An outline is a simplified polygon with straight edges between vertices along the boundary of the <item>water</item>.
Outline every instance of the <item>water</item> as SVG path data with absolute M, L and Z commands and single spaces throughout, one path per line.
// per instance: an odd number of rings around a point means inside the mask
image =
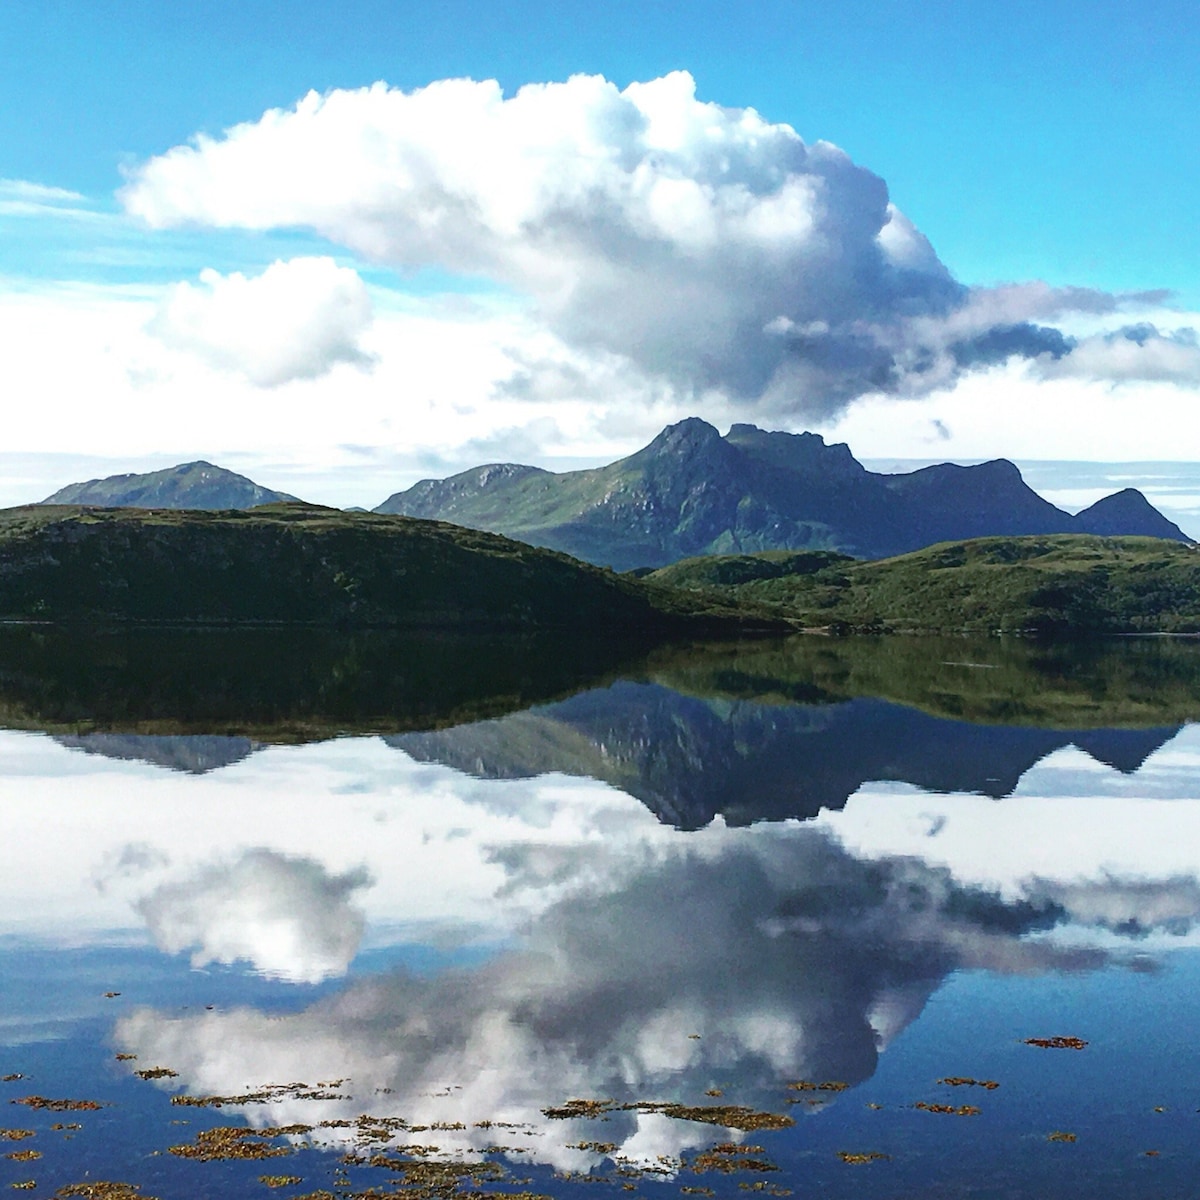
M 1185 1197 L 1195 1194 L 1200 1048 L 1193 1031 L 1200 947 L 1200 645 L 1158 639 L 1073 648 L 955 640 L 823 640 L 664 649 L 299 633 L 84 635 L 0 628 L 0 1183 L 39 1196 L 656 1195 Z

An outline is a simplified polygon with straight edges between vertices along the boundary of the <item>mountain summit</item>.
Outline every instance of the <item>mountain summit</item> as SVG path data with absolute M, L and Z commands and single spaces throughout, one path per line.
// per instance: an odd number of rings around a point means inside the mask
M 1134 490 L 1108 498 L 1077 518 L 1053 506 L 1028 487 L 1014 463 L 1001 459 L 973 466 L 941 464 L 893 476 L 868 471 L 843 444 L 828 445 L 820 435 L 764 431 L 750 424 L 735 424 L 725 436 L 703 420 L 691 418 L 665 428 L 651 443 L 633 455 L 603 467 L 560 474 L 517 464 L 488 464 L 443 480 L 425 480 L 390 497 L 374 511 L 442 520 L 499 533 L 620 570 L 665 565 L 685 557 L 779 549 L 829 549 L 865 558 L 888 557 L 942 541 L 984 536 L 1084 532 L 1152 535 L 1186 541 L 1187 537 Z
M 246 477 L 204 461 L 196 461 L 149 473 L 119 475 L 68 485 L 44 500 L 42 504 L 90 506 L 222 510 L 246 509 L 272 503 L 294 501 L 296 497 L 262 487 Z

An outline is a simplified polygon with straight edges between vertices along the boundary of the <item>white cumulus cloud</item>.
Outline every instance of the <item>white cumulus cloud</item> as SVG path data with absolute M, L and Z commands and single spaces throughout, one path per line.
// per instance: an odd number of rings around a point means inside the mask
M 308 95 L 295 106 L 169 151 L 135 169 L 122 196 L 127 209 L 153 226 L 307 227 L 371 260 L 406 269 L 434 266 L 492 277 L 528 296 L 552 332 L 573 347 L 622 355 L 643 371 L 699 393 L 716 390 L 744 401 L 770 397 L 778 408 L 821 410 L 864 391 L 914 388 L 934 364 L 895 350 L 907 321 L 949 315 L 965 296 L 921 233 L 889 201 L 885 182 L 827 142 L 805 143 L 790 126 L 770 123 L 752 109 L 731 109 L 697 100 L 692 76 L 678 72 L 622 90 L 599 76 L 576 76 L 564 83 L 528 85 L 506 100 L 497 83 L 446 79 L 410 93 L 384 86 Z
M 373 361 L 358 342 L 372 320 L 372 303 L 363 281 L 353 269 L 339 266 L 329 257 L 304 257 L 272 263 L 261 275 L 250 277 L 236 271 L 226 276 L 210 268 L 201 272 L 198 284 L 179 283 L 165 296 L 149 329 L 169 347 L 191 351 L 212 367 L 239 373 L 258 386 L 273 387 L 295 380 L 319 378 L 341 362 L 368 367 Z

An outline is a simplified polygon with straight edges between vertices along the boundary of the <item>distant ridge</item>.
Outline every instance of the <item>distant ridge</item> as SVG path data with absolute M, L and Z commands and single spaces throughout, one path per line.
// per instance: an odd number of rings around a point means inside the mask
M 845 444 L 827 445 L 820 435 L 764 431 L 750 424 L 735 424 L 724 437 L 704 420 L 690 418 L 665 428 L 651 443 L 633 455 L 603 467 L 559 474 L 520 464 L 487 464 L 442 480 L 425 480 L 390 497 L 374 511 L 447 521 L 508 536 L 619 570 L 662 566 L 693 556 L 755 553 L 766 550 L 832 550 L 871 560 L 905 553 L 940 542 L 979 537 L 1087 532 L 1189 539 L 1134 490 L 1117 493 L 1075 518 L 1029 489 L 1016 465 L 1002 458 L 970 467 L 945 463 L 904 474 L 875 474 L 858 462 Z
M 201 460 L 147 473 L 118 475 L 68 485 L 40 502 L 47 505 L 85 505 L 89 506 L 221 510 L 247 509 L 266 504 L 295 501 L 296 497 L 260 486 L 244 476 Z

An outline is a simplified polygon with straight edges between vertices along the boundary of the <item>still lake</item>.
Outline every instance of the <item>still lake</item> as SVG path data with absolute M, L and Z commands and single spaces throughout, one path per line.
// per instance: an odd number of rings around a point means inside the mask
M 6 627 L 0 635 L 0 1184 L 39 1197 L 561 1196 L 1192 1197 L 1200 1167 L 1200 723 L 1200 643 L 1149 639 L 1074 647 L 953 639 L 824 639 L 637 650 L 549 641 L 285 632 L 82 634 Z

